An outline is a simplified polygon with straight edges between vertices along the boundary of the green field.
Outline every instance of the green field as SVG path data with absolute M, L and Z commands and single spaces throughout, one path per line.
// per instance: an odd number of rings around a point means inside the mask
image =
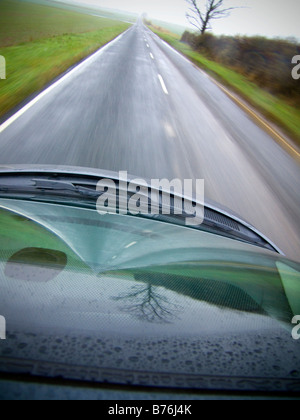
M 181 25 L 170 23 L 162 21 L 155 19 L 151 19 L 151 23 L 152 21 L 154 25 L 161 28 L 163 33 L 163 31 L 164 29 L 171 33 L 176 35 L 181 36 L 185 30 L 188 30 L 188 28 Z
M 105 19 L 58 8 L 14 0 L 0 0 L 0 54 L 6 58 L 7 72 L 7 80 L 0 80 L 0 118 L 32 94 L 42 89 L 45 85 L 82 59 L 89 55 L 127 29 L 130 24 L 114 20 Z
M 244 76 L 213 61 L 207 59 L 203 56 L 193 50 L 186 44 L 180 42 L 180 36 L 173 33 L 163 32 L 152 26 L 151 25 L 150 29 L 172 46 L 183 54 L 201 68 L 225 85 L 229 87 L 270 120 L 279 126 L 290 137 L 300 145 L 300 110 L 291 106 L 282 100 L 270 94 L 249 81 Z
M 76 3 L 65 3 L 69 0 L 60 0 L 62 1 L 54 0 L 20 0 L 18 1 L 33 3 L 42 5 L 51 6 L 65 10 L 82 13 L 90 15 L 97 15 L 110 19 L 122 21 L 128 21 L 132 23 L 135 23 L 139 15 L 133 13 L 111 9 L 107 9 L 100 6 L 94 5 L 95 6 L 85 4 L 80 2 L 80 0 L 76 0 Z

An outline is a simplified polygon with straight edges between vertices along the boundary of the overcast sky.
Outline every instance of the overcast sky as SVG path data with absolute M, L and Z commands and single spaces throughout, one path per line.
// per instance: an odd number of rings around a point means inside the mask
M 242 8 L 233 11 L 229 18 L 214 21 L 213 26 L 213 32 L 217 34 L 244 34 L 253 35 L 258 34 L 273 37 L 288 37 L 293 36 L 300 39 L 300 0 L 224 0 L 226 5 L 231 6 L 242 6 Z M 114 8 L 139 13 L 147 12 L 150 17 L 181 24 L 186 26 L 187 22 L 185 16 L 187 5 L 185 0 L 76 0 L 81 3 L 96 4 L 108 8 Z M 198 4 L 204 4 L 206 0 L 198 0 Z

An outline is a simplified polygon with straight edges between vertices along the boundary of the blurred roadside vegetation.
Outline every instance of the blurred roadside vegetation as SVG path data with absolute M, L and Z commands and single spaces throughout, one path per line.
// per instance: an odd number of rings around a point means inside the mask
M 6 59 L 6 80 L 0 80 L 0 118 L 4 116 L 25 100 L 31 95 L 41 90 L 54 79 L 110 41 L 130 27 L 129 23 L 91 16 L 67 10 L 16 0 L 0 0 L 0 54 Z
M 215 36 L 209 33 L 201 36 L 187 31 L 181 36 L 169 32 L 166 28 L 157 26 L 147 21 L 149 28 L 168 43 L 186 56 L 198 66 L 206 71 L 219 81 L 233 90 L 271 121 L 276 124 L 291 138 L 300 145 L 300 80 L 294 80 L 291 73 L 294 66 L 291 59 L 296 55 L 300 55 L 300 44 L 295 40 L 269 39 L 262 37 L 245 37 Z
M 180 40 L 191 46 L 193 50 L 198 52 L 209 59 L 225 65 L 245 76 L 249 81 L 253 82 L 265 90 L 273 94 L 280 96 L 292 105 L 300 108 L 300 83 L 292 78 L 291 74 L 293 66 L 291 62 L 293 57 L 300 54 L 300 44 L 293 40 L 269 39 L 262 37 L 239 37 L 225 36 L 217 37 L 212 34 L 207 33 L 202 36 L 198 36 L 186 31 Z

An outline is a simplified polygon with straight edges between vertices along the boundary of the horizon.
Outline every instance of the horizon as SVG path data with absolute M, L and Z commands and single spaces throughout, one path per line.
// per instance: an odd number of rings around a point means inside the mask
M 212 32 L 216 35 L 232 35 L 265 36 L 269 38 L 294 38 L 300 41 L 300 26 L 298 20 L 300 13 L 300 0 L 277 0 L 275 3 L 274 0 L 228 0 L 225 5 L 231 7 L 238 7 L 238 9 L 232 11 L 230 16 L 226 18 L 212 21 Z M 81 4 L 87 6 L 118 10 L 133 13 L 140 15 L 146 12 L 148 19 L 159 20 L 168 23 L 176 24 L 192 30 L 193 28 L 188 22 L 185 16 L 188 6 L 185 0 L 60 0 L 66 3 L 73 4 Z

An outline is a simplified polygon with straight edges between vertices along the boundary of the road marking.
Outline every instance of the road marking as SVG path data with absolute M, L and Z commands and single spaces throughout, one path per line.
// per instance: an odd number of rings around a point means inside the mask
M 131 28 L 129 29 L 121 34 L 116 38 L 109 43 L 102 47 L 92 55 L 88 57 L 74 68 L 62 77 L 39 94 L 32 100 L 1 125 L 0 126 L 0 134 L 25 113 L 49 93 L 57 87 L 76 72 L 88 64 L 88 63 L 102 55 L 108 48 L 119 41 Z
M 151 57 L 153 61 L 154 59 L 154 57 L 152 53 L 150 53 L 150 57 Z
M 133 246 L 137 244 L 136 240 L 135 242 L 133 242 L 129 244 L 126 246 L 125 245 L 125 249 L 128 249 Z
M 151 45 L 147 44 L 147 48 L 150 48 L 150 46 Z
M 174 129 L 172 125 L 168 122 L 164 122 L 164 125 L 165 131 L 168 137 L 172 138 L 172 139 L 176 138 L 176 134 Z
M 163 90 L 166 95 L 167 95 L 169 94 L 163 79 L 161 75 L 159 74 L 158 73 L 158 77 L 161 84 Z
M 294 155 L 298 158 L 300 157 L 300 153 L 287 141 L 273 128 L 255 112 L 253 111 L 245 104 L 240 100 L 239 100 L 237 96 L 233 94 L 227 89 L 218 82 L 212 77 L 210 76 L 204 71 L 194 64 L 187 58 L 180 53 L 167 43 L 157 36 L 156 36 L 162 43 L 178 55 L 183 59 L 194 67 L 204 75 L 208 77 L 221 89 L 242 108 L 251 115 L 258 121 L 270 132 L 282 143 L 292 151 Z
M 292 151 L 296 156 L 300 157 L 300 153 L 285 140 L 276 130 L 272 128 L 270 124 L 269 124 L 255 112 L 251 110 L 251 108 L 241 101 L 237 96 L 233 94 L 227 89 L 214 79 L 215 78 L 210 77 L 211 80 L 226 94 L 235 102 L 248 113 L 253 117 L 269 131 L 280 141 Z

